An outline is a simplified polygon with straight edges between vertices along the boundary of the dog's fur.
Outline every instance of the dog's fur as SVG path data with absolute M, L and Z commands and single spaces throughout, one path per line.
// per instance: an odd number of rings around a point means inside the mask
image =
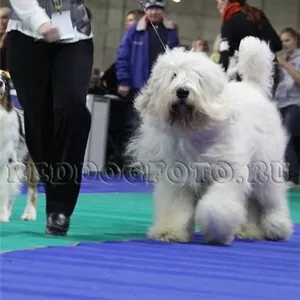
M 37 191 L 38 177 L 36 168 L 28 152 L 24 138 L 23 121 L 23 113 L 14 107 L 10 97 L 10 79 L 7 73 L 1 70 L 0 77 L 0 222 L 9 222 L 12 212 L 14 202 L 16 197 L 20 192 L 21 187 L 24 177 L 26 180 L 28 190 L 27 203 L 24 211 L 21 217 L 22 220 L 31 221 L 36 220 L 37 212 L 36 206 L 37 204 Z
M 207 242 L 222 244 L 230 244 L 236 236 L 254 239 L 285 240 L 293 233 L 293 227 L 290 219 L 286 191 L 286 184 L 277 173 L 284 164 L 284 154 L 287 140 L 287 136 L 282 126 L 280 116 L 275 105 L 270 99 L 272 83 L 273 56 L 267 44 L 253 37 L 247 37 L 242 41 L 239 51 L 238 71 L 242 78 L 242 82 L 228 82 L 228 78 L 219 65 L 213 62 L 204 54 L 177 49 L 169 50 L 158 58 L 148 82 L 136 99 L 135 106 L 141 117 L 141 125 L 128 147 L 129 156 L 149 173 L 155 182 L 154 200 L 156 208 L 154 225 L 149 231 L 149 238 L 170 241 L 187 242 L 191 239 L 195 223 L 199 226 Z M 187 99 L 180 99 L 175 93 L 181 88 L 186 88 L 189 92 Z M 222 167 L 227 176 L 221 173 Z

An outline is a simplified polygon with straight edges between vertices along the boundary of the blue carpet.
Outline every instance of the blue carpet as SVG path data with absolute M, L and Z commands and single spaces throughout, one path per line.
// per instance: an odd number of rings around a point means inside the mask
M 242 240 L 238 240 L 228 247 L 209 246 L 202 243 L 201 235 L 196 235 L 193 243 L 187 244 L 171 244 L 146 240 L 140 240 L 124 242 L 112 242 L 88 244 L 81 244 L 71 247 L 55 247 L 9 252 L 1 255 L 1 295 L 3 300 L 41 300 L 45 299 L 66 300 L 164 300 L 235 300 L 294 300 L 299 299 L 300 291 L 300 225 L 296 225 L 296 232 L 289 242 L 253 242 Z

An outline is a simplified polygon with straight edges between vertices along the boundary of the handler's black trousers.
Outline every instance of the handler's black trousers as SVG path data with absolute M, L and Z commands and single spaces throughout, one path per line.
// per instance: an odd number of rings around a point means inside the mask
M 74 212 L 81 184 L 83 163 L 91 122 L 91 116 L 86 106 L 86 96 L 93 63 L 93 39 L 86 40 L 71 44 L 49 43 L 38 41 L 17 31 L 8 32 L 8 65 L 10 74 L 20 102 L 24 110 L 26 140 L 29 151 L 36 165 L 42 180 L 45 182 L 46 198 L 46 213 L 64 213 L 69 216 Z
M 286 151 L 286 162 L 289 163 L 289 171 L 288 180 L 296 184 L 299 184 L 300 162 L 300 107 L 295 105 L 291 105 L 280 109 L 281 117 L 282 115 L 283 124 L 287 131 L 290 136 L 287 144 Z

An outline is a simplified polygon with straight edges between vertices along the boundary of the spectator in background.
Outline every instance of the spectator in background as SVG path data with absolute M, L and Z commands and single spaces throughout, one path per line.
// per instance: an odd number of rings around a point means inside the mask
M 179 46 L 179 39 L 173 22 L 168 21 L 164 17 L 164 9 L 165 5 L 163 0 L 159 0 L 155 1 L 147 1 L 145 5 L 146 9 L 146 15 L 136 24 L 128 29 L 124 35 L 118 50 L 116 65 L 117 78 L 119 83 L 118 92 L 121 95 L 125 97 L 131 92 L 135 94 L 140 90 L 147 81 L 150 75 L 151 69 L 159 54 L 164 53 L 164 48 L 151 25 L 149 19 L 153 22 L 156 29 L 165 46 L 172 48 Z
M 174 21 L 173 20 L 169 20 L 169 22 L 171 25 L 172 27 L 173 25 L 175 32 L 176 30 L 176 32 L 179 37 L 179 28 L 178 24 Z
M 219 63 L 220 59 L 220 51 L 219 53 L 220 46 L 220 42 L 221 40 L 220 35 L 218 35 L 215 40 L 213 46 L 212 52 L 210 56 L 210 57 L 215 63 Z
M 90 80 L 89 85 L 88 93 L 91 94 L 102 94 L 103 89 L 102 88 L 101 71 L 99 68 L 93 68 Z
M 125 162 L 123 153 L 126 141 L 126 121 L 127 111 L 131 105 L 130 101 L 131 99 L 124 98 L 123 101 L 113 101 L 111 102 L 109 119 L 108 134 L 110 141 L 107 145 L 106 154 L 106 162 L 110 165 L 109 169 L 112 170 L 112 164 L 118 168 L 114 171 L 119 174 L 120 172 L 124 170 L 124 166 Z M 116 75 L 116 64 L 114 63 L 106 70 L 101 78 L 102 84 L 101 89 L 98 89 L 98 92 L 104 94 L 109 94 L 118 95 L 118 83 Z M 128 11 L 125 17 L 125 29 L 127 30 L 137 22 L 144 16 L 144 11 L 136 9 Z
M 206 40 L 198 39 L 199 40 L 194 40 L 192 43 L 192 50 L 196 52 L 203 52 L 208 54 L 209 50 L 209 46 L 207 41 Z
M 180 45 L 176 27 L 173 20 L 172 22 L 164 18 L 164 9 L 165 5 L 163 0 L 149 1 L 145 2 L 146 14 L 137 24 L 130 27 L 124 35 L 118 50 L 116 65 L 116 70 L 118 82 L 118 93 L 124 97 L 129 97 L 133 99 L 139 91 L 149 79 L 152 67 L 159 55 L 165 51 L 164 46 L 167 46 L 171 49 Z M 139 117 L 134 108 L 132 102 L 127 113 L 127 132 L 126 137 L 129 139 L 139 124 Z M 152 22 L 160 37 L 158 37 L 151 23 Z
M 125 27 L 127 29 L 132 25 L 134 24 L 141 19 L 144 15 L 145 14 L 144 11 L 137 9 L 133 10 L 131 10 L 126 14 Z
M 238 52 L 237 50 L 230 56 L 229 61 L 229 63 L 228 67 L 226 71 L 229 80 L 238 80 L 237 63 Z M 221 34 L 220 35 L 219 33 L 214 42 L 213 49 L 213 51 L 210 57 L 214 62 L 219 63 L 221 58 L 220 54 Z M 217 0 L 217 9 L 219 12 L 221 17 L 223 16 L 223 12 L 225 8 L 228 3 L 228 0 Z
M 214 42 L 213 46 L 213 50 L 211 54 L 211 58 L 214 62 L 219 63 L 220 61 L 220 48 L 221 38 L 221 34 L 218 34 Z M 216 0 L 217 4 L 217 9 L 219 12 L 221 17 L 222 17 L 224 8 L 228 4 L 228 0 Z
M 275 99 L 282 115 L 283 123 L 287 130 L 290 136 L 286 150 L 286 160 L 289 164 L 289 172 L 288 179 L 290 188 L 299 187 L 300 152 L 300 34 L 293 28 L 288 27 L 288 28 L 283 29 L 280 35 L 284 50 L 284 54 L 282 57 L 278 57 L 278 61 L 280 66 L 279 84 L 275 95 Z
M 6 7 L 0 7 L 0 69 L 6 71 L 8 71 L 7 67 L 6 56 L 6 31 L 10 13 L 10 9 Z
M 241 40 L 247 36 L 252 36 L 257 37 L 268 42 L 273 53 L 281 51 L 282 45 L 278 35 L 263 12 L 257 8 L 250 6 L 246 0 L 228 0 L 226 5 L 224 7 L 224 2 L 218 4 L 219 9 L 222 13 L 223 25 L 222 23 L 221 34 L 220 53 L 221 57 L 220 62 L 226 71 L 227 71 L 231 57 L 238 51 Z M 274 93 L 276 86 L 278 73 L 275 68 L 274 87 Z
M 229 80 L 237 80 L 238 78 L 237 69 L 236 64 L 237 66 L 237 61 L 238 51 L 234 51 L 236 52 L 229 58 L 229 64 L 226 72 Z M 210 57 L 215 63 L 219 63 L 221 58 L 220 54 L 221 34 L 220 35 L 219 33 L 214 42 L 213 49 L 212 53 L 211 53 Z M 217 9 L 219 12 L 221 17 L 223 16 L 223 12 L 225 8 L 228 3 L 228 0 L 217 0 Z
M 223 11 L 225 7 L 228 3 L 228 0 L 216 0 L 217 4 L 217 8 L 218 10 L 221 15 L 223 14 Z
M 116 65 L 114 62 L 104 73 L 102 77 L 102 79 L 103 87 L 109 92 L 115 94 L 117 94 L 118 88 L 118 83 L 116 75 Z M 136 10 L 131 10 L 126 14 L 125 21 L 125 26 L 126 30 L 131 26 L 137 22 L 144 16 L 144 12 L 142 10 L 134 9 Z

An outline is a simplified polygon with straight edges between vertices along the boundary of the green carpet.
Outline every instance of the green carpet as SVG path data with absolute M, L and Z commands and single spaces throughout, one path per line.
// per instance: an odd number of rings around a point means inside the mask
M 26 196 L 20 196 L 16 201 L 12 218 L 10 223 L 0 225 L 1 233 L 0 248 L 1 252 L 20 249 L 33 248 L 45 246 L 68 245 L 75 244 L 79 242 L 91 242 L 113 240 L 126 240 L 140 238 L 145 238 L 147 229 L 151 223 L 152 211 L 152 207 L 151 194 L 83 194 L 80 198 L 72 220 L 71 228 L 67 237 L 49 237 L 44 235 L 45 221 L 44 207 L 45 207 L 44 195 L 40 195 L 38 209 L 38 220 L 35 222 L 24 222 L 19 219 L 25 206 Z M 300 224 L 300 192 L 290 192 L 289 195 L 293 221 Z

